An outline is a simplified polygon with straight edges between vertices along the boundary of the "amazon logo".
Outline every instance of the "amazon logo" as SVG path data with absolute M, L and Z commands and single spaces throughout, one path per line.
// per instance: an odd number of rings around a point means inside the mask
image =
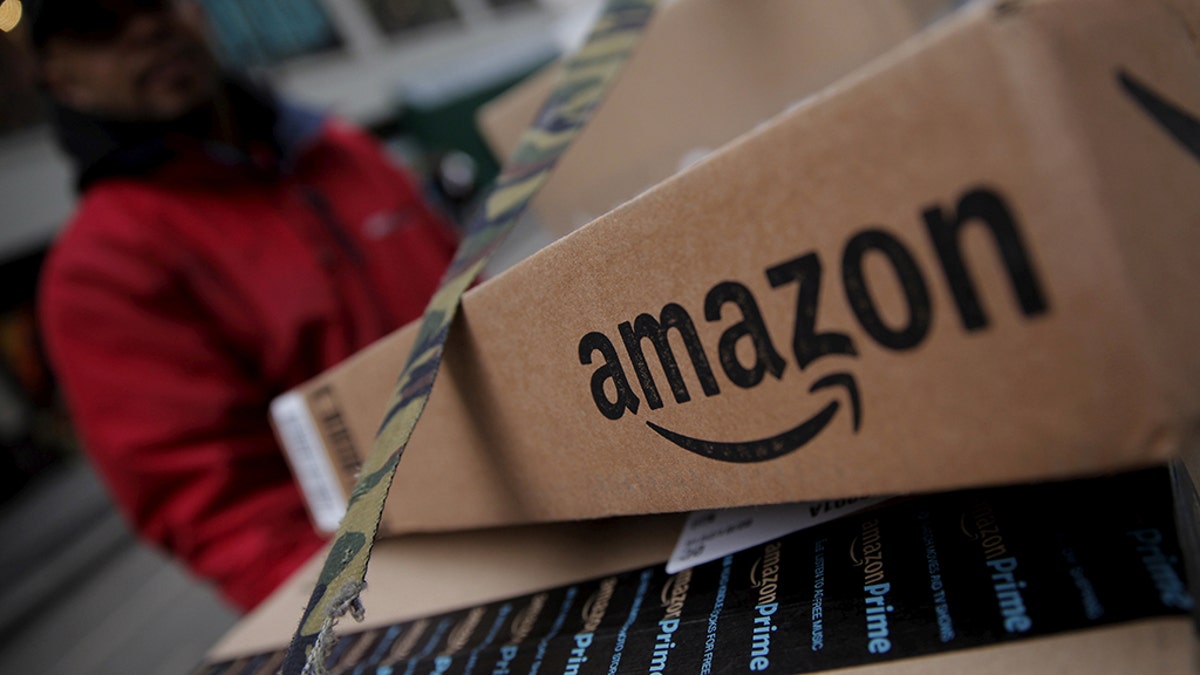
M 598 413 L 613 421 L 666 406 L 662 384 L 675 404 L 688 404 L 693 395 L 684 379 L 681 362 L 692 370 L 704 396 L 714 398 L 730 388 L 751 390 L 767 378 L 802 377 L 827 358 L 858 359 L 857 338 L 842 330 L 818 330 L 822 284 L 837 282 L 863 336 L 888 350 L 904 353 L 920 346 L 930 333 L 934 310 L 929 284 L 946 283 L 962 328 L 967 334 L 987 329 L 990 320 L 981 303 L 962 239 L 972 228 L 984 231 L 1011 284 L 1012 296 L 1021 314 L 1029 318 L 1048 312 L 1048 303 L 1015 215 L 998 191 L 980 186 L 966 191 L 952 207 L 934 204 L 921 210 L 926 236 L 921 245 L 931 247 L 941 268 L 935 276 L 923 271 L 912 252 L 914 246 L 883 226 L 864 226 L 845 241 L 836 274 L 827 276 L 827 264 L 817 252 L 803 252 L 767 266 L 763 272 L 772 291 L 793 295 L 790 337 L 771 334 L 752 290 L 739 280 L 727 279 L 713 285 L 694 310 L 704 321 L 725 326 L 715 344 L 702 344 L 692 312 L 679 302 L 667 302 L 656 314 L 643 313 L 607 332 L 590 331 L 578 341 L 579 364 L 591 367 L 590 391 Z M 807 388 L 813 404 L 797 403 L 797 410 L 813 409 L 790 428 L 769 430 L 755 438 L 702 439 L 683 429 L 670 429 L 646 419 L 647 431 L 682 449 L 715 460 L 741 463 L 766 461 L 792 453 L 812 441 L 839 415 L 845 415 L 856 432 L 864 417 L 856 376 L 847 369 L 817 377 Z M 882 315 L 876 300 L 883 282 L 896 284 L 906 307 L 902 317 Z M 651 371 L 651 359 L 656 359 L 663 382 Z M 790 361 L 778 347 L 790 343 Z M 870 259 L 873 271 L 869 279 L 864 269 Z

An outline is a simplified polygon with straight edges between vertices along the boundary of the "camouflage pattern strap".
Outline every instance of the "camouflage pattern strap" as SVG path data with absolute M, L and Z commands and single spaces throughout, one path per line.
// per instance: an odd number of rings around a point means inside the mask
M 428 398 L 441 361 L 448 331 L 462 297 L 548 176 L 564 151 L 584 126 L 631 53 L 652 14 L 657 0 L 609 0 L 582 48 L 567 61 L 561 79 L 532 124 L 521 137 L 517 147 L 475 219 L 424 314 L 415 345 L 402 372 L 371 451 L 351 495 L 346 512 L 283 665 L 284 675 L 320 674 L 324 671 L 325 654 L 331 644 L 333 623 L 348 610 L 360 618 L 362 608 L 358 598 L 384 506 L 398 463 Z

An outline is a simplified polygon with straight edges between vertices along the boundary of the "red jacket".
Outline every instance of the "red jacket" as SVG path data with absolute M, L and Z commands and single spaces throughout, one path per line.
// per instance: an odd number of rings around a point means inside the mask
M 48 352 L 62 384 L 84 446 L 121 508 L 142 535 L 183 560 L 197 575 L 216 581 L 225 597 L 243 610 L 253 607 L 323 544 L 311 527 L 296 484 L 268 426 L 268 404 L 274 398 L 419 315 L 453 253 L 454 238 L 440 220 L 424 206 L 411 182 L 387 162 L 375 143 L 359 133 L 328 122 L 295 153 L 290 167 L 280 171 L 223 163 L 196 147 L 142 175 L 109 177 L 87 188 L 75 217 L 56 244 L 43 274 L 39 308 Z

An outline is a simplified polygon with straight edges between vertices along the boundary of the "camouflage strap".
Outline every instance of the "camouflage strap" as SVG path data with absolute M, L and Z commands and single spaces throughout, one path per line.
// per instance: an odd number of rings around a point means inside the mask
M 657 0 L 609 0 L 582 48 L 567 61 L 560 81 L 530 127 L 525 132 L 474 221 L 425 312 L 413 350 L 401 374 L 373 446 L 350 497 L 348 507 L 298 629 L 292 639 L 282 670 L 285 675 L 319 674 L 324 671 L 324 656 L 332 642 L 332 625 L 347 610 L 359 618 L 363 610 L 358 598 L 385 502 L 401 456 L 429 397 L 443 354 L 446 337 L 461 298 L 551 172 L 563 152 L 587 122 L 632 51 L 653 12 Z

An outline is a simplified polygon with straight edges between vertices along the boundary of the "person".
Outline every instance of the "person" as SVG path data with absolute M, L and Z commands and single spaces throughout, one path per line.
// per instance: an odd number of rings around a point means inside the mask
M 297 107 L 220 70 L 204 36 L 202 16 L 195 4 L 168 0 L 43 0 L 32 8 L 30 37 L 61 145 L 73 161 L 81 196 L 76 212 L 52 248 L 41 278 L 39 313 L 46 348 L 85 450 L 121 509 L 143 537 L 181 559 L 195 574 L 213 581 L 227 600 L 243 611 L 253 607 L 324 543 L 307 518 L 301 494 L 268 425 L 269 401 L 420 315 L 454 252 L 454 231 L 423 202 L 411 178 L 392 166 L 374 140 L 343 123 Z

